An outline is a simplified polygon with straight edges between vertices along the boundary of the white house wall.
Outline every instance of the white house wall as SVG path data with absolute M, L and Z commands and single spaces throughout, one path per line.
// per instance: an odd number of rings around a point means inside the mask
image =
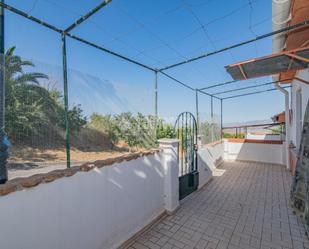
M 296 121 L 297 123 L 296 116 L 297 111 L 296 108 L 296 95 L 297 91 L 301 90 L 302 98 L 302 116 L 303 116 L 302 120 L 303 120 L 306 108 L 309 98 L 309 85 L 295 79 L 292 81 L 291 98 L 291 108 L 293 113 L 293 117 L 291 127 L 290 126 L 291 132 L 291 139 L 292 143 L 298 147 L 297 140 L 297 128 Z M 307 70 L 298 71 L 296 75 L 296 77 L 309 81 L 309 69 L 305 69 Z

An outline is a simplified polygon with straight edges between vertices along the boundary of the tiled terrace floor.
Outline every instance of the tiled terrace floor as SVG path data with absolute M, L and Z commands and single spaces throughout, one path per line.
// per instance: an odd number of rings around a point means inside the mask
M 306 237 L 303 225 L 299 223 L 289 207 L 289 193 L 291 181 L 291 175 L 281 166 L 268 164 L 245 162 L 227 162 L 215 173 L 219 173 L 210 183 L 199 191 L 192 194 L 181 202 L 181 206 L 175 214 L 163 218 L 138 237 L 128 248 L 143 249 L 152 249 L 161 248 L 168 249 L 173 248 L 222 249 L 226 248 L 233 249 L 240 248 L 244 249 L 257 248 L 267 249 L 274 248 L 282 249 L 291 248 L 295 249 L 304 248 L 309 248 L 309 243 Z

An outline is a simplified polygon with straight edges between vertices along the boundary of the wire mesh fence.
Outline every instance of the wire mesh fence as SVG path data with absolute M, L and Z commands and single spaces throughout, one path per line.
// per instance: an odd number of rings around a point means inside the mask
M 10 171 L 18 171 L 25 176 L 25 170 L 34 169 L 41 169 L 52 170 L 71 166 L 80 165 L 86 162 L 105 159 L 109 157 L 140 150 L 153 148 L 158 146 L 157 140 L 161 138 L 171 138 L 175 137 L 174 125 L 177 117 L 183 110 L 187 110 L 196 116 L 196 105 L 195 92 L 180 85 L 176 85 L 167 78 L 160 77 L 158 92 L 158 116 L 156 116 L 154 82 L 155 78 L 153 73 L 141 73 L 141 69 L 134 67 L 126 67 L 125 75 L 136 75 L 129 79 L 124 75 L 115 73 L 113 66 L 113 61 L 107 60 L 101 55 L 96 55 L 98 67 L 105 68 L 104 72 L 92 70 L 79 63 L 78 58 L 72 57 L 68 61 L 70 66 L 67 71 L 68 87 L 68 108 L 65 109 L 63 71 L 61 64 L 53 65 L 33 59 L 24 59 L 18 55 L 18 51 L 13 47 L 7 50 L 6 59 L 6 130 L 12 144 L 9 166 Z M 219 116 L 213 114 L 212 117 L 201 112 L 199 116 L 199 131 L 204 144 L 220 139 L 220 127 Z M 183 98 L 182 105 L 170 98 L 171 94 L 177 98 Z M 87 54 L 87 48 L 78 48 L 83 50 Z M 202 108 L 211 108 L 208 104 Z M 66 124 L 66 115 L 68 119 L 68 128 Z M 84 73 L 83 69 L 92 73 Z M 176 89 L 178 94 L 172 94 Z M 117 72 L 122 70 L 118 67 Z M 203 97 L 209 99 L 209 96 Z
M 25 176 L 48 171 L 82 164 L 88 162 L 146 149 L 158 147 L 157 139 L 175 137 L 174 125 L 178 114 L 185 110 L 195 114 L 195 92 L 175 83 L 166 77 L 160 77 L 157 92 L 159 96 L 156 104 L 155 81 L 155 74 L 144 69 L 112 57 L 69 39 L 66 41 L 67 69 L 62 65 L 61 42 L 59 38 L 45 45 L 52 47 L 54 51 L 48 51 L 40 43 L 23 45 L 20 40 L 12 39 L 6 53 L 6 105 L 5 109 L 6 131 L 12 144 L 8 166 L 10 177 Z M 82 58 L 75 55 L 76 48 L 83 54 Z M 175 101 L 170 97 L 184 99 L 180 106 L 179 101 Z M 67 89 L 65 85 L 64 70 L 67 76 Z M 43 60 L 54 54 L 58 54 L 51 59 Z M 65 96 L 69 100 L 66 106 Z M 91 60 L 91 66 L 86 62 Z
M 211 115 L 207 113 L 201 112 L 203 113 L 199 113 L 199 134 L 201 137 L 201 141 L 203 145 L 211 143 L 217 141 L 221 139 L 221 123 L 220 119 L 218 115 L 214 115 L 211 119 Z
M 197 112 L 198 117 L 198 121 L 199 133 L 202 144 L 205 145 L 217 141 L 221 139 L 221 126 L 223 116 L 222 113 L 222 103 L 220 99 L 216 99 L 213 97 L 206 95 L 200 92 L 198 95 L 197 107 L 198 113 Z
M 21 169 L 26 170 L 43 167 L 50 164 L 59 165 L 66 161 L 65 146 L 65 121 L 64 117 L 65 113 L 63 98 L 63 85 L 55 68 L 46 66 L 45 64 L 31 59 L 27 59 L 20 57 L 13 46 L 6 51 L 6 68 L 5 76 L 6 90 L 5 123 L 6 131 L 11 142 L 12 146 L 10 150 L 9 169 L 14 170 Z
M 10 165 L 16 168 L 20 167 L 24 169 L 49 165 L 60 167 L 78 165 L 84 162 L 96 160 L 117 154 L 156 147 L 158 138 L 175 136 L 174 126 L 177 115 L 185 110 L 192 113 L 197 117 L 199 132 L 205 145 L 221 138 L 222 116 L 222 99 L 231 97 L 230 85 L 214 89 L 207 89 L 207 94 L 198 94 L 199 100 L 197 102 L 195 89 L 167 74 L 180 76 L 187 82 L 198 73 L 204 82 L 208 75 L 193 64 L 192 72 L 187 70 L 175 70 L 176 66 L 196 61 L 199 57 L 188 60 L 182 51 L 171 47 L 161 36 L 150 31 L 149 26 L 142 23 L 120 6 L 113 6 L 114 10 L 123 16 L 134 32 L 148 33 L 149 37 L 148 41 L 151 45 L 148 49 L 157 51 L 157 42 L 167 50 L 155 59 L 139 47 L 141 40 L 137 39 L 133 45 L 127 32 L 119 22 L 109 30 L 105 30 L 96 19 L 88 21 L 76 30 L 67 32 L 63 23 L 73 23 L 90 7 L 76 4 L 80 9 L 68 16 L 60 14 L 57 20 L 52 19 L 45 22 L 41 21 L 40 12 L 35 9 L 36 5 L 64 10 L 64 3 L 49 1 L 36 2 L 30 10 L 26 7 L 26 3 L 19 3 L 21 10 L 6 7 L 8 11 L 8 25 L 20 26 L 20 32 L 11 32 L 6 51 L 16 46 L 17 50 L 11 50 L 11 62 L 6 62 L 6 89 L 6 128 L 13 145 L 11 152 Z M 245 42 L 204 54 L 202 58 L 272 36 L 267 34 Z M 93 16 L 107 21 L 112 17 L 109 11 Z M 119 34 L 126 34 L 124 40 L 111 36 L 116 28 Z M 157 90 L 154 83 L 156 73 L 160 76 Z M 105 44 L 110 40 L 110 50 L 97 44 Z M 39 39 L 28 41 L 22 37 L 36 37 Z M 172 50 L 177 58 L 167 58 Z M 216 64 L 225 62 L 220 59 L 210 62 Z M 80 37 L 92 37 L 92 42 Z M 105 34 L 98 37 L 97 30 Z M 239 93 L 247 93 L 248 87 Z M 19 17 L 9 20 L 15 14 Z M 145 64 L 138 62 L 142 58 Z M 176 64 L 168 66 L 167 62 Z M 29 19 L 25 23 L 23 17 Z M 264 85 L 265 89 L 272 85 Z M 45 37 L 41 41 L 38 37 Z M 185 61 L 176 63 L 180 59 Z

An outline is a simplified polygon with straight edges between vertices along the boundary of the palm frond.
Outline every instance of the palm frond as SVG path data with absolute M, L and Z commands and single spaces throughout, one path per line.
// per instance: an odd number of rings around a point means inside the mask
M 14 80 L 16 84 L 31 83 L 39 84 L 39 79 L 48 79 L 48 76 L 42 73 L 34 72 L 32 73 L 24 73 L 15 78 Z

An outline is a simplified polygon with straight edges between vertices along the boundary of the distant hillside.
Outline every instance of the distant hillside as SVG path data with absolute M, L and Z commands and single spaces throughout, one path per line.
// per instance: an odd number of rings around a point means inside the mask
M 235 123 L 228 123 L 223 126 L 225 127 L 229 127 L 246 126 L 264 124 L 271 124 L 274 122 L 270 119 L 265 119 L 267 120 L 257 120 L 245 122 Z M 279 127 L 277 126 L 270 126 L 272 127 L 266 126 L 260 126 L 258 127 L 248 127 L 247 130 L 248 133 L 254 133 L 271 134 L 273 129 L 275 129 Z M 236 129 L 235 128 L 231 128 L 229 129 L 224 129 L 225 134 L 226 133 L 230 133 L 234 134 L 236 133 Z M 241 132 L 245 132 L 244 128 L 243 130 L 242 128 Z M 238 132 L 240 132 L 239 130 Z
M 230 127 L 241 126 L 250 125 L 263 124 L 267 124 L 272 123 L 274 122 L 270 119 L 267 119 L 263 120 L 256 120 L 243 122 L 227 123 L 224 124 L 224 127 Z

